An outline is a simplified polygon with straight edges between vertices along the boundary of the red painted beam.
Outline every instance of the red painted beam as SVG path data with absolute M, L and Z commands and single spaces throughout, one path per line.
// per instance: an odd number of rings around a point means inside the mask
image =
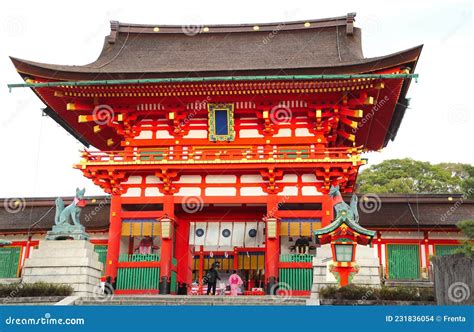
M 118 262 L 117 265 L 118 268 L 159 268 L 161 265 L 161 263 L 159 262 Z
M 312 263 L 310 262 L 279 262 L 278 267 L 281 268 L 287 268 L 306 269 L 312 269 Z

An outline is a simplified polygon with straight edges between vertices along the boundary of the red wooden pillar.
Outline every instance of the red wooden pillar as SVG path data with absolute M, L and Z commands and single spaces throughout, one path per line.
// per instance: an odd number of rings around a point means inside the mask
M 163 211 L 166 216 L 171 219 L 171 225 L 169 235 L 169 237 L 163 237 L 163 231 L 162 234 L 162 241 L 160 257 L 160 271 L 159 294 L 170 294 L 171 288 L 171 270 L 173 254 L 174 220 L 174 196 L 171 194 L 166 194 L 163 199 Z
M 117 265 L 120 252 L 121 230 L 121 197 L 118 195 L 112 195 L 111 199 L 110 212 L 110 217 L 109 234 L 107 254 L 106 267 L 106 276 L 112 278 L 112 281 L 115 281 L 117 274 Z
M 29 235 L 27 241 L 26 246 L 24 250 L 24 254 L 21 261 L 21 269 L 23 268 L 25 261 L 25 260 L 29 258 L 31 250 L 31 243 L 32 237 L 33 236 Z
M 199 271 L 198 275 L 199 283 L 199 287 L 198 294 L 201 295 L 203 294 L 203 286 L 204 268 L 204 256 L 203 247 L 201 244 L 199 252 Z
M 333 220 L 333 201 L 331 197 L 330 197 L 328 193 L 323 193 L 322 200 L 322 224 L 321 226 L 322 228 L 330 224 Z
M 279 271 L 278 267 L 279 261 L 280 248 L 279 227 L 279 222 L 277 222 L 276 233 L 276 237 L 272 238 L 267 237 L 269 236 L 268 227 L 268 222 L 267 221 L 266 229 L 265 254 L 265 284 L 266 294 L 276 294 L 278 279 Z M 278 210 L 278 196 L 275 194 L 269 194 L 267 202 L 267 218 L 275 217 L 275 215 Z
M 236 271 L 238 271 L 239 262 L 238 259 L 239 259 L 238 252 L 236 247 L 234 247 L 233 256 L 233 269 Z
M 189 240 L 190 222 L 183 220 L 179 220 L 176 225 L 175 246 L 175 257 L 177 260 L 177 271 L 178 293 L 186 296 L 188 286 L 190 286 L 192 281 L 192 260 L 189 259 L 192 255 L 189 244 Z
M 426 272 L 426 276 L 429 277 L 430 258 L 429 249 L 429 232 L 424 231 L 424 237 L 425 261 L 425 265 L 424 267 Z

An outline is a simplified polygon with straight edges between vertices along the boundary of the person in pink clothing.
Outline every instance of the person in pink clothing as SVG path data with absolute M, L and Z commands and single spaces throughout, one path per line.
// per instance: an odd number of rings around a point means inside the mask
M 231 294 L 231 296 L 237 296 L 240 286 L 243 285 L 243 282 L 239 275 L 238 276 L 237 271 L 234 270 L 230 276 L 229 278 L 229 282 Z

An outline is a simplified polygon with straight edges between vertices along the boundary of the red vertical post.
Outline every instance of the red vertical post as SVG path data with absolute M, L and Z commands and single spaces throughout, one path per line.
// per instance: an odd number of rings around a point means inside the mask
M 330 197 L 328 193 L 323 193 L 322 200 L 322 223 L 321 227 L 324 227 L 330 224 L 333 220 L 333 201 L 331 197 Z
M 382 266 L 382 249 L 381 236 L 381 232 L 379 231 L 377 231 L 377 250 L 379 262 L 379 265 Z
M 268 238 L 268 231 L 266 233 L 265 250 L 265 288 L 267 294 L 276 294 L 278 279 L 279 271 L 278 267 L 279 261 L 280 248 L 279 229 L 279 222 L 277 222 L 276 233 L 277 233 L 275 238 Z M 267 202 L 267 213 L 266 217 L 269 218 L 275 217 L 278 210 L 278 198 L 276 194 L 269 194 Z M 268 223 L 267 221 L 266 229 L 268 230 Z
M 429 277 L 430 272 L 429 270 L 430 266 L 429 249 L 429 232 L 424 231 L 424 245 L 425 253 L 424 251 L 425 257 L 425 264 L 424 268 L 426 272 L 426 277 L 430 278 Z
M 159 294 L 170 294 L 171 288 L 171 269 L 173 254 L 174 218 L 174 196 L 171 194 L 166 194 L 163 199 L 163 211 L 166 216 L 171 219 L 171 227 L 169 237 L 164 238 L 162 233 L 162 241 L 160 257 L 160 273 Z
M 31 250 L 31 243 L 32 237 L 33 236 L 29 235 L 27 241 L 24 251 L 24 253 L 21 262 L 21 268 L 23 268 L 25 260 L 29 258 Z
M 111 199 L 110 212 L 110 217 L 109 234 L 107 254 L 106 267 L 106 276 L 112 278 L 112 281 L 115 281 L 117 274 L 117 265 L 120 252 L 121 230 L 121 197 L 118 195 L 112 195 Z
M 176 229 L 175 242 L 175 257 L 177 260 L 177 274 L 178 290 L 178 294 L 186 295 L 188 286 L 190 286 L 192 277 L 192 268 L 189 257 L 191 255 L 189 243 L 189 239 L 190 223 L 186 220 L 182 220 L 177 221 Z
M 233 269 L 237 271 L 238 269 L 239 264 L 238 259 L 239 259 L 238 252 L 236 248 L 234 248 L 233 255 Z
M 198 276 L 199 280 L 199 287 L 198 294 L 201 295 L 203 294 L 203 286 L 204 268 L 204 258 L 203 245 L 200 246 L 199 255 L 199 272 Z

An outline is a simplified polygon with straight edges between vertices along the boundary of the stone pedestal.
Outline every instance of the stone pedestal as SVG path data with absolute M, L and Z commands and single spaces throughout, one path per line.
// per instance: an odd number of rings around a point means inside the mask
M 333 274 L 328 270 L 333 261 L 331 249 L 330 245 L 324 245 L 317 249 L 316 257 L 313 258 L 313 284 L 310 298 L 307 302 L 308 305 L 319 305 L 320 301 L 319 292 L 321 288 L 331 285 L 336 286 L 338 285 L 337 281 Z M 359 267 L 359 271 L 352 280 L 351 284 L 376 287 L 380 287 L 381 283 L 379 272 L 379 265 L 376 250 L 373 248 L 366 246 L 357 246 L 356 257 L 356 263 Z
M 73 225 L 66 223 L 65 224 L 55 225 L 52 228 L 52 230 L 47 232 L 46 239 L 49 240 L 65 240 L 69 239 L 76 240 L 89 240 L 89 235 L 85 231 L 85 227 L 81 225 Z
M 62 284 L 67 284 L 73 287 L 75 296 L 92 296 L 99 286 L 101 274 L 101 264 L 98 259 L 98 254 L 94 252 L 94 247 L 89 241 L 81 240 L 65 240 L 59 241 L 44 240 L 39 242 L 39 248 L 32 251 L 30 257 L 25 261 L 22 280 L 26 283 L 43 282 Z

